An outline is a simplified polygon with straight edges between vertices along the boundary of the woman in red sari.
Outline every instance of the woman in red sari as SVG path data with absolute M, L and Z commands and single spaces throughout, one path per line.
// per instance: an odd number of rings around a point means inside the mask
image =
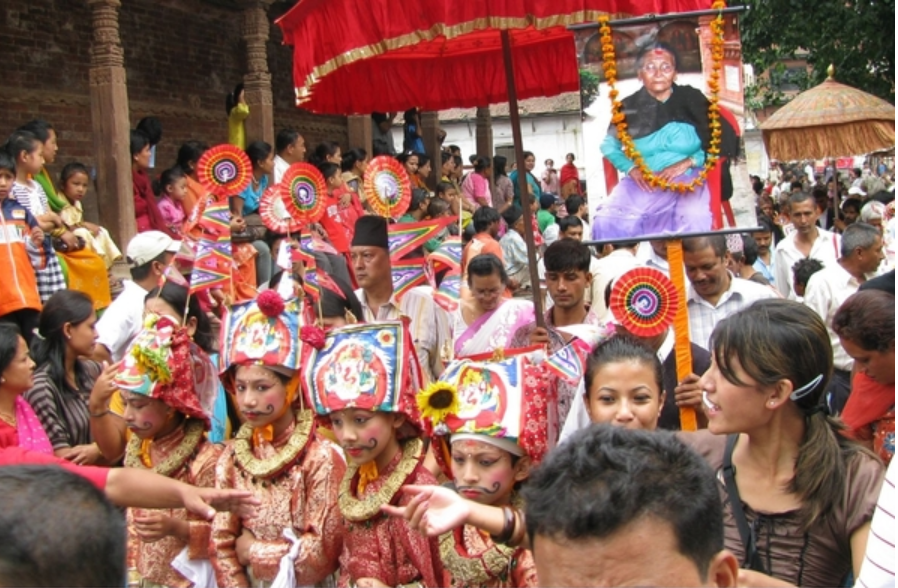
M 841 416 L 849 428 L 848 435 L 868 446 L 888 464 L 894 453 L 895 409 L 895 297 L 883 291 L 871 289 L 857 292 L 846 300 L 833 317 L 833 328 L 846 352 L 856 361 L 851 393 Z
M 561 195 L 564 200 L 569 196 L 573 194 L 582 196 L 582 191 L 580 182 L 578 169 L 574 163 L 575 157 L 573 153 L 566 154 L 566 163 L 562 166 L 560 175 Z

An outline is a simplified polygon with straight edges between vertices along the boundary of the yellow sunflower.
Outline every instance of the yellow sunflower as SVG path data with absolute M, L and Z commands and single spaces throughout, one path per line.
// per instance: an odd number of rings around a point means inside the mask
M 456 387 L 446 382 L 440 381 L 436 381 L 429 385 L 417 395 L 416 401 L 421 412 L 422 418 L 430 420 L 433 426 L 443 422 L 448 415 L 457 413 L 459 409 L 458 396 Z

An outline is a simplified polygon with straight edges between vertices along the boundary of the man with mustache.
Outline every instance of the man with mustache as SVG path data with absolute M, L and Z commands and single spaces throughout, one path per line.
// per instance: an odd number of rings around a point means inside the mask
M 683 257 L 687 277 L 690 283 L 687 292 L 687 300 L 691 341 L 708 350 L 711 333 L 719 321 L 750 305 L 757 300 L 777 297 L 770 288 L 735 276 L 727 270 L 729 254 L 725 236 L 721 235 L 683 239 Z

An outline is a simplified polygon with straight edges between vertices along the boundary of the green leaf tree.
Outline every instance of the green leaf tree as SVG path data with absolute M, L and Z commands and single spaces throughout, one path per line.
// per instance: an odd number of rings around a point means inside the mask
M 805 80 L 789 80 L 804 89 L 822 82 L 826 77 L 827 66 L 835 66 L 836 80 L 895 103 L 895 0 L 744 0 L 749 9 L 739 17 L 744 61 L 752 65 L 756 74 L 773 69 L 768 83 L 748 89 L 746 97 L 750 106 L 774 104 L 782 100 L 777 91 L 782 80 L 775 78 L 787 74 L 779 64 L 795 58 L 797 51 L 806 50 L 808 63 L 813 69 Z
M 599 93 L 600 78 L 597 75 L 586 69 L 580 69 L 580 93 L 581 111 L 585 111 L 595 100 Z

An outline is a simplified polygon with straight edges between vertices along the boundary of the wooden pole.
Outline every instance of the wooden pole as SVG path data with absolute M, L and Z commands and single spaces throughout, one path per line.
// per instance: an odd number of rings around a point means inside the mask
M 537 327 L 545 328 L 545 322 L 542 310 L 542 302 L 540 294 L 540 285 L 533 229 L 533 215 L 529 199 L 524 200 L 528 193 L 527 182 L 527 173 L 524 169 L 524 159 L 514 72 L 513 59 L 511 49 L 510 35 L 507 30 L 501 30 L 501 37 L 508 93 L 510 117 L 518 172 L 518 181 L 523 211 L 524 223 L 524 235 L 527 247 L 528 261 Z

